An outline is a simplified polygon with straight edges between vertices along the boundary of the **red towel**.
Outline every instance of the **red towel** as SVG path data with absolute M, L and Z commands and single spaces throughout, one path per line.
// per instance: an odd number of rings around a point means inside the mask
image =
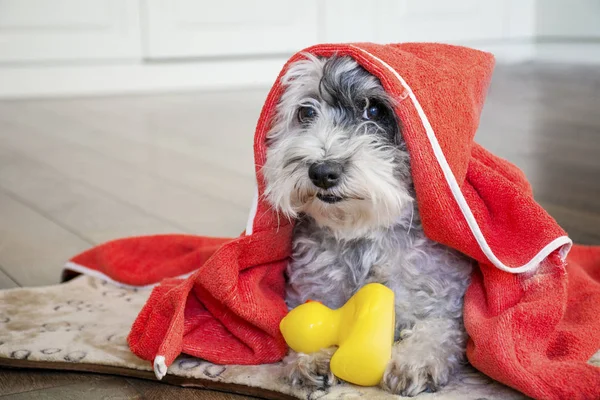
M 320 56 L 349 55 L 380 80 L 386 90 L 399 101 L 395 111 L 404 125 L 403 134 L 410 153 L 414 183 L 423 225 L 427 236 L 475 259 L 479 264 L 465 298 L 465 324 L 469 334 L 468 357 L 473 365 L 488 375 L 533 397 L 547 399 L 600 399 L 600 369 L 585 363 L 600 346 L 600 248 L 573 246 L 563 230 L 534 200 L 531 189 L 523 174 L 510 163 L 491 154 L 473 141 L 494 63 L 490 54 L 458 46 L 416 43 L 387 45 L 361 44 L 318 45 L 304 50 Z M 259 170 L 265 161 L 265 138 L 283 89 L 277 79 L 264 105 L 255 134 L 255 154 L 258 194 L 245 234 L 229 242 L 199 238 L 164 236 L 128 239 L 103 245 L 73 259 L 70 268 L 81 272 L 90 268 L 115 280 L 142 285 L 196 270 L 188 279 L 165 280 L 154 291 L 133 326 L 129 339 L 132 351 L 144 359 L 153 360 L 159 377 L 181 351 L 219 363 L 256 363 L 276 361 L 287 351 L 278 330 L 278 322 L 286 312 L 283 300 L 283 270 L 290 253 L 291 223 L 275 214 L 263 200 L 264 181 Z M 299 52 L 283 67 L 282 75 L 290 63 L 303 58 Z

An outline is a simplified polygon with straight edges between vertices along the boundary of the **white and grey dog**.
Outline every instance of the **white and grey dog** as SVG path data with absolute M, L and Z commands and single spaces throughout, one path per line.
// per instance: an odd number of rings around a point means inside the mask
M 393 110 L 395 100 L 387 94 L 378 80 L 349 57 L 319 58 L 307 54 L 305 59 L 292 64 L 282 79 L 284 92 L 277 106 L 275 120 L 267 136 L 267 160 L 263 168 L 267 200 L 279 212 L 297 220 L 293 237 L 293 255 L 287 271 L 288 284 L 286 301 L 290 309 L 310 299 L 320 301 L 332 308 L 339 308 L 360 288 L 370 282 L 380 282 L 394 291 L 396 302 L 396 331 L 392 357 L 381 383 L 382 387 L 393 393 L 412 396 L 424 391 L 433 391 L 445 384 L 457 366 L 463 361 L 467 336 L 462 321 L 463 296 L 468 284 L 472 266 L 469 259 L 427 238 L 422 230 L 412 182 L 408 152 L 402 137 L 401 124 Z M 329 370 L 329 361 L 334 349 L 326 349 L 314 354 L 291 353 L 284 361 L 294 384 L 321 386 L 334 384 L 336 380 Z

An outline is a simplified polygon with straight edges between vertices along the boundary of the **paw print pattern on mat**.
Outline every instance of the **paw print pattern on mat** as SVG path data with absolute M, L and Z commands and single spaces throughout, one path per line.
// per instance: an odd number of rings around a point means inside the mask
M 106 337 L 106 341 L 115 344 L 127 344 L 126 337 L 127 339 L 127 332 L 124 333 L 122 332 L 118 333 L 115 333 L 111 334 Z
M 309 393 L 307 397 L 308 400 L 315 400 L 320 399 L 328 395 L 329 393 L 329 389 L 327 388 L 323 388 L 325 389 L 319 389 Z
M 45 355 L 50 355 L 58 353 L 62 351 L 61 349 L 57 348 L 46 348 L 48 349 L 44 349 L 40 350 L 41 353 Z
M 125 290 L 108 290 L 106 291 L 105 291 L 101 294 L 105 297 L 112 298 L 122 298 L 126 296 L 127 296 L 128 292 Z
M 204 375 L 210 378 L 214 379 L 218 377 L 226 370 L 226 366 L 220 365 L 208 364 L 205 368 L 203 372 Z
M 196 368 L 203 364 L 203 361 L 198 359 L 182 359 L 178 364 L 179 368 L 186 371 L 195 369 Z
M 44 323 L 42 326 L 42 330 L 46 332 L 53 332 L 70 329 L 71 328 L 71 324 L 69 322 L 65 321 L 60 321 L 62 322 L 56 322 Z
M 467 373 L 459 377 L 460 382 L 466 385 L 471 386 L 486 386 L 491 384 L 492 382 L 490 379 L 481 374 L 475 373 Z
M 10 356 L 11 358 L 15 359 L 24 360 L 28 359 L 31 354 L 31 351 L 24 349 L 19 349 L 21 350 L 16 350 L 11 353 Z
M 65 321 L 56 322 L 46 323 L 42 325 L 42 332 L 53 332 L 62 331 L 66 332 L 77 331 L 82 331 L 87 327 L 84 325 L 74 325 L 69 322 Z M 91 324 L 94 325 L 96 324 Z
M 70 362 L 78 362 L 85 358 L 87 354 L 85 352 L 81 351 L 73 351 L 64 356 L 64 360 Z
M 100 303 L 88 302 L 81 300 L 69 300 L 65 302 L 57 304 L 53 309 L 54 311 L 59 312 L 71 313 L 78 312 L 101 312 L 106 311 L 104 304 Z
M 337 398 L 337 400 L 349 400 L 354 399 L 359 397 L 363 397 L 366 395 L 362 392 L 357 392 L 353 390 L 350 392 L 342 392 Z

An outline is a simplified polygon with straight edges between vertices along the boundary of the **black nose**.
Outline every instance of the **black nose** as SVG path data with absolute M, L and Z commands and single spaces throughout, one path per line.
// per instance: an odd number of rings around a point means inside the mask
M 310 166 L 308 171 L 309 177 L 314 184 L 318 187 L 324 189 L 328 189 L 335 186 L 339 183 L 340 178 L 342 174 L 342 165 L 339 163 L 330 161 L 330 162 L 319 163 L 315 163 Z

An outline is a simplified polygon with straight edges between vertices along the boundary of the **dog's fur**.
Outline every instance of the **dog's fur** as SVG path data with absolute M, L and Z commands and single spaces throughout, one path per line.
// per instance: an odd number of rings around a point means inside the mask
M 401 123 L 393 111 L 395 100 L 386 93 L 378 80 L 348 57 L 317 58 L 307 54 L 305 59 L 292 64 L 282 79 L 285 90 L 278 104 L 273 125 L 267 136 L 267 160 L 262 171 L 266 182 L 266 198 L 277 211 L 296 221 L 293 239 L 293 255 L 287 271 L 288 285 L 286 300 L 290 309 L 310 299 L 317 300 L 332 308 L 339 308 L 360 288 L 370 282 L 380 282 L 394 291 L 396 302 L 396 343 L 381 385 L 392 393 L 414 395 L 426 390 L 432 391 L 445 384 L 452 372 L 464 359 L 466 336 L 462 320 L 463 295 L 469 282 L 471 261 L 446 247 L 429 240 L 422 231 L 411 177 L 408 152 L 402 138 Z M 334 349 L 326 349 L 312 355 L 292 353 L 284 360 L 292 383 L 319 386 L 333 384 L 336 380 L 329 370 L 329 361 Z M 319 187 L 309 176 L 309 167 L 326 163 L 341 165 L 341 176 L 333 187 Z

